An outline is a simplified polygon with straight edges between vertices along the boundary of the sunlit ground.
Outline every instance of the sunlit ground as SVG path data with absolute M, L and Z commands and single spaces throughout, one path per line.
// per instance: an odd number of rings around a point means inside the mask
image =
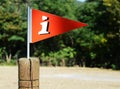
M 120 87 L 120 71 L 116 71 L 103 69 L 93 68 L 92 69 L 90 68 L 71 67 L 41 67 L 40 70 L 40 89 L 119 89 Z M 0 67 L 0 89 L 18 89 L 18 70 L 17 66 L 15 67 Z

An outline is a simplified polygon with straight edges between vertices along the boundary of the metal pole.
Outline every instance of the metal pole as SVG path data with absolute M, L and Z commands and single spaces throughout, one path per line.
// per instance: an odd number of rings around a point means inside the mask
M 30 7 L 28 5 L 28 17 L 27 21 L 28 19 L 28 23 L 27 36 L 27 59 L 30 59 Z

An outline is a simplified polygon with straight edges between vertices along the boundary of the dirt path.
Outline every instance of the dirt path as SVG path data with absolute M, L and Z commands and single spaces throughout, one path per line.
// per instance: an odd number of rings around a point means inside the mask
M 86 68 L 72 67 L 68 68 L 64 67 L 41 67 L 40 70 L 40 89 L 120 89 L 120 71 L 116 71 L 103 69 L 93 68 Z M 0 89 L 18 89 L 18 71 L 17 67 L 1 67 L 0 65 Z

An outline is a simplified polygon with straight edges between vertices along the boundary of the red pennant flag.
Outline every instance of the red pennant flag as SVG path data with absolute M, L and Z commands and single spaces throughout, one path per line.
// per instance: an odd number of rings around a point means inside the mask
M 32 19 L 31 23 L 32 21 L 31 31 L 32 29 L 31 34 L 30 43 L 38 42 L 38 41 L 46 39 L 60 34 L 67 32 L 76 28 L 81 28 L 79 27 L 87 26 L 87 24 L 80 22 L 75 21 L 60 17 L 61 16 L 57 16 L 53 14 L 48 13 L 38 10 L 36 10 L 32 9 Z

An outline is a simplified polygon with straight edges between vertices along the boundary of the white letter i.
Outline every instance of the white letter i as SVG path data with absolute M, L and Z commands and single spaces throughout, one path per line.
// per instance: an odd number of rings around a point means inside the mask
M 42 16 L 42 20 L 45 22 L 39 23 L 43 26 L 42 27 L 41 31 L 38 32 L 39 35 L 48 34 L 49 34 L 48 30 L 49 22 L 45 20 L 48 20 L 49 18 L 45 16 Z

